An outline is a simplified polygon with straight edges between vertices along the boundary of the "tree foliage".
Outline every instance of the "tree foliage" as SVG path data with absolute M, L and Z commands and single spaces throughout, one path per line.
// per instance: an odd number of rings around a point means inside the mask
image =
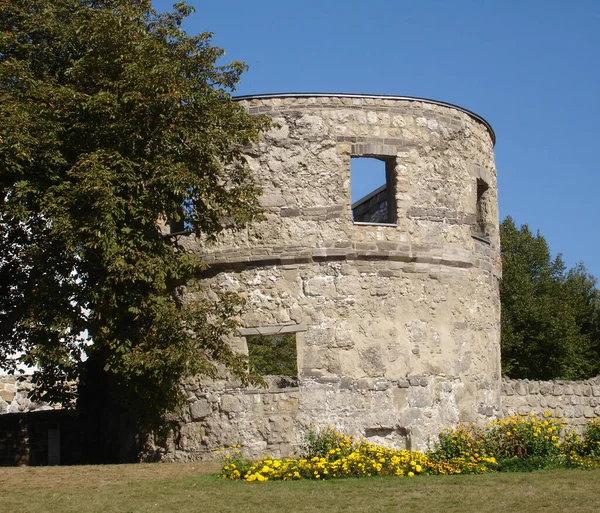
M 249 352 L 249 366 L 256 374 L 264 376 L 269 375 L 297 376 L 297 360 L 296 339 L 295 334 L 291 333 L 267 336 L 261 335 L 256 335 L 247 337 L 248 348 Z
M 600 293 L 596 287 L 596 280 L 581 263 L 567 271 L 560 255 L 552 259 L 547 242 L 540 234 L 533 235 L 526 224 L 517 229 L 511 217 L 507 217 L 501 224 L 501 247 L 503 270 L 503 278 L 501 283 L 502 363 L 504 373 L 513 378 L 547 379 L 580 379 L 600 374 Z
M 174 219 L 197 237 L 211 238 L 225 226 L 243 225 L 259 214 L 258 191 L 244 162 L 241 148 L 253 142 L 268 125 L 267 119 L 249 116 L 230 96 L 246 66 L 240 62 L 216 65 L 224 51 L 211 45 L 211 34 L 187 35 L 180 26 L 193 9 L 178 3 L 172 13 L 156 13 L 147 0 L 0 0 L 0 366 L 12 370 L 20 363 L 38 367 L 36 378 L 51 399 L 65 400 L 65 383 L 85 376 L 85 360 L 94 360 L 128 396 L 132 407 L 159 410 L 174 406 L 178 381 L 187 374 L 214 374 L 218 362 L 244 378 L 247 364 L 223 342 L 223 337 L 235 327 L 234 316 L 241 305 L 236 297 L 224 297 L 217 302 L 183 300 L 182 283 L 193 284 L 203 266 L 196 256 L 182 250 L 178 237 L 164 237 L 158 226 L 159 219 Z

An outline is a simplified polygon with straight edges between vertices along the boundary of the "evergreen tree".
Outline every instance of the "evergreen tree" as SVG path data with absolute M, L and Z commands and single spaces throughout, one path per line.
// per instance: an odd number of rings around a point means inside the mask
M 517 229 L 511 217 L 507 217 L 501 224 L 501 247 L 503 274 L 501 285 L 502 363 L 504 373 L 513 378 L 548 379 L 579 379 L 591 376 L 598 372 L 598 355 L 594 350 L 598 343 L 598 314 L 600 310 L 600 301 L 595 279 L 589 275 L 582 264 L 567 272 L 560 255 L 552 259 L 547 242 L 540 234 L 533 235 L 526 224 Z

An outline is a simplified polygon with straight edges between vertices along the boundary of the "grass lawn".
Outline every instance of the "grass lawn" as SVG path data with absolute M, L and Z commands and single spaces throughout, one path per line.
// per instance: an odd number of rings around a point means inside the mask
M 261 512 L 328 512 L 417 512 L 421 513 L 454 512 L 521 512 L 525 513 L 546 512 L 600 512 L 600 470 L 558 470 L 524 473 L 453 476 L 422 476 L 414 478 L 370 478 L 329 481 L 308 481 L 253 483 L 234 482 L 217 479 L 214 474 L 218 465 L 202 463 L 166 464 L 107 466 L 0 468 L 0 511 L 13 513 L 126 512 Z

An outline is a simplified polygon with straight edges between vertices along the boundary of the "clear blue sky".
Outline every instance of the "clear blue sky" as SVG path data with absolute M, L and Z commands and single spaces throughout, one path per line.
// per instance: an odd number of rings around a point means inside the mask
M 184 25 L 188 33 L 214 32 L 213 43 L 227 50 L 227 60 L 244 60 L 250 67 L 236 93 L 240 95 L 277 92 L 345 92 L 419 96 L 453 103 L 478 113 L 490 122 L 497 135 L 496 155 L 501 219 L 510 214 L 518 224 L 527 224 L 546 238 L 553 253 L 560 252 L 569 267 L 582 260 L 592 274 L 600 278 L 600 249 L 597 202 L 600 185 L 600 96 L 600 0 L 431 0 L 403 1 L 305 0 L 301 2 L 271 1 L 187 1 L 198 10 Z M 170 10 L 171 1 L 153 1 L 158 10 Z

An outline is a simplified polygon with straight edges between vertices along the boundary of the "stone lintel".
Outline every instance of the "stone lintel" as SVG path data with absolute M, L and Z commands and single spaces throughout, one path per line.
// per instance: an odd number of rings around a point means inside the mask
M 242 336 L 265 335 L 272 335 L 302 332 L 307 330 L 306 324 L 297 324 L 293 325 L 280 325 L 260 327 L 255 327 L 239 329 L 238 331 Z

